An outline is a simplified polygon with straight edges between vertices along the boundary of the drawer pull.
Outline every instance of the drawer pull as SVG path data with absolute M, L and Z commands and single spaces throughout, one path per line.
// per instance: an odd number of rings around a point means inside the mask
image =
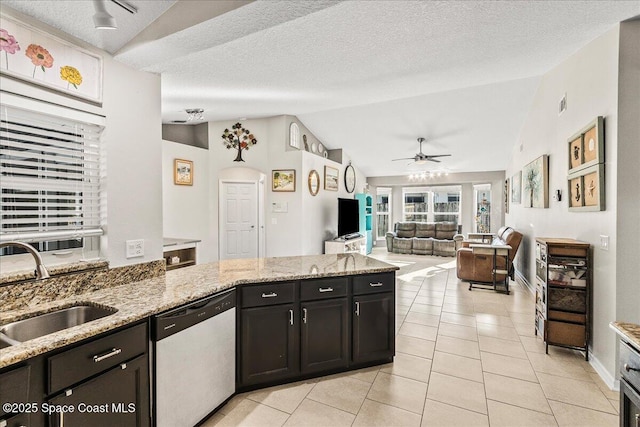
M 303 308 L 303 323 L 307 324 L 307 309 L 305 308 Z
M 294 325 L 294 314 L 293 310 L 290 309 L 289 312 L 289 319 L 290 325 Z
M 270 298 L 277 297 L 277 293 L 273 292 L 272 292 L 268 294 L 264 293 L 262 293 L 262 298 Z
M 322 293 L 329 292 L 333 292 L 334 289 L 330 287 L 326 288 L 319 288 L 319 292 Z
M 356 306 L 356 310 L 355 313 L 358 317 L 360 314 L 360 304 L 359 302 L 355 302 Z
M 95 355 L 93 358 L 94 362 L 97 363 L 109 358 L 117 355 L 121 353 L 122 349 L 117 348 L 113 348 L 111 351 L 105 354 L 98 356 L 99 355 Z
M 370 283 L 369 285 L 372 287 L 379 287 L 383 286 L 383 283 L 379 282 L 377 283 Z
M 628 372 L 633 371 L 640 372 L 640 368 L 635 368 L 631 367 L 628 363 L 625 363 L 623 366 L 625 370 L 626 371 Z

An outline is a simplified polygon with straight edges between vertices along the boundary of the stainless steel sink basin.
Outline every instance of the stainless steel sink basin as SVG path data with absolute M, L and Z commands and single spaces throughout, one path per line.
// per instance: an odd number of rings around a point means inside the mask
M 107 308 L 90 305 L 78 305 L 39 315 L 10 323 L 0 327 L 0 348 L 4 348 L 75 326 L 83 324 L 115 313 L 118 310 L 111 308 Z

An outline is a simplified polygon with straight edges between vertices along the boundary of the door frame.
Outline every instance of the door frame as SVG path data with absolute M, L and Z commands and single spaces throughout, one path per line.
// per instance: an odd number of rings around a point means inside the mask
M 222 251 L 221 238 L 224 225 L 222 220 L 221 209 L 224 204 L 224 195 L 223 188 L 225 184 L 256 184 L 257 198 L 258 233 L 257 250 L 258 258 L 263 258 L 265 255 L 265 235 L 264 212 L 264 177 L 261 173 L 260 179 L 254 180 L 232 179 L 219 179 L 218 198 L 218 259 L 221 260 Z

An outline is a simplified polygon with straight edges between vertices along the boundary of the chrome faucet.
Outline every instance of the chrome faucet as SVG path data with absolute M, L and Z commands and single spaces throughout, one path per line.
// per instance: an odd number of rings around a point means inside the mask
M 11 246 L 19 247 L 24 249 L 28 251 L 34 258 L 36 265 L 35 273 L 36 279 L 45 279 L 50 277 L 48 272 L 43 263 L 42 258 L 38 251 L 31 245 L 26 243 L 15 241 L 9 241 L 0 243 L 0 248 Z

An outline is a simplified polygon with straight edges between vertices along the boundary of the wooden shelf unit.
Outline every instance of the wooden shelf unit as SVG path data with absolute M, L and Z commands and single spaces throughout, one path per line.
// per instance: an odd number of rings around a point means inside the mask
M 354 196 L 359 202 L 359 233 L 366 238 L 366 254 L 370 254 L 372 252 L 373 240 L 373 199 L 371 195 L 363 193 L 359 193 Z
M 566 238 L 536 238 L 536 301 L 535 334 L 543 337 L 548 353 L 548 346 L 553 345 L 582 350 L 585 354 L 585 360 L 588 360 L 588 348 L 590 328 L 591 272 L 590 247 L 588 243 Z
M 163 254 L 166 264 L 166 271 L 168 271 L 176 269 L 194 265 L 196 264 L 196 243 L 172 247 L 168 246 L 164 248 Z M 171 259 L 176 256 L 181 260 L 176 263 L 172 263 Z

